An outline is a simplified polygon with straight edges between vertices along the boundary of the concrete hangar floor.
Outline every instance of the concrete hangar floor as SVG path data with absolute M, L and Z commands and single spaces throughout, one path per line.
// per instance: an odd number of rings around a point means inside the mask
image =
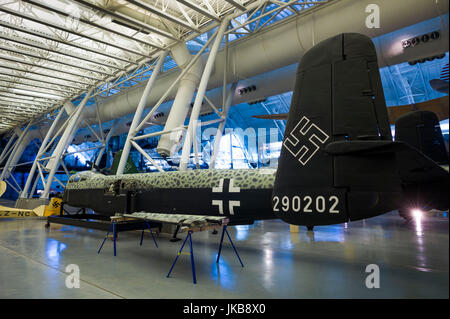
M 47 233 L 44 227 L 46 221 L 35 219 L 3 219 L 0 223 L 0 255 L 2 268 L 0 272 L 0 298 L 262 298 L 449 298 L 449 232 L 447 214 L 429 215 L 415 219 L 407 224 L 395 211 L 375 218 L 347 224 L 319 227 L 308 233 L 305 228 L 300 228 L 300 233 L 291 233 L 288 225 L 280 221 L 262 221 L 250 226 L 229 227 L 229 232 L 245 265 L 241 267 L 228 241 L 224 247 L 218 268 L 216 262 L 217 251 L 220 234 L 214 235 L 209 232 L 193 233 L 193 241 L 198 284 L 193 285 L 189 256 L 181 256 L 170 278 L 165 278 L 181 244 L 170 242 L 168 236 L 161 235 L 158 240 L 159 248 L 155 247 L 149 235 L 144 239 L 143 247 L 139 246 L 139 232 L 120 232 L 117 249 L 117 257 L 113 256 L 112 241 L 108 240 L 101 253 L 96 253 L 105 234 L 101 231 L 53 224 Z M 66 289 L 67 266 L 72 264 L 79 265 L 81 282 L 79 289 Z M 373 263 L 379 267 L 380 287 L 371 289 L 366 288 L 366 267 Z

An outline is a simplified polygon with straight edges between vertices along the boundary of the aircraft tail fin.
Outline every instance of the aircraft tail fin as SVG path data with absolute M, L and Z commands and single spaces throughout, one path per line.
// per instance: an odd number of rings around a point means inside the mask
M 132 156 L 129 156 L 125 167 L 124 174 L 132 174 L 139 173 L 139 172 L 131 157 Z M 120 160 L 122 152 L 122 150 L 120 150 L 115 154 L 111 168 L 111 172 L 110 175 L 116 175 L 117 170 Z
M 406 114 L 398 118 L 395 124 L 395 140 L 398 141 L 404 142 L 414 147 L 439 164 L 448 164 L 449 159 L 441 129 L 438 117 L 434 112 L 423 110 L 417 110 Z
M 370 38 L 360 34 L 349 33 L 339 35 L 319 43 L 306 53 L 300 61 L 276 177 L 272 199 L 274 213 L 285 222 L 298 225 L 322 225 L 339 223 L 371 217 L 396 209 L 402 190 L 400 177 L 397 170 L 395 150 L 391 147 L 386 147 L 393 143 L 378 66 L 375 48 Z
M 44 208 L 42 216 L 46 216 L 59 215 L 59 214 L 61 210 L 62 198 L 56 197 L 52 197 L 50 200 L 49 204 L 46 206 L 44 206 Z
M 447 210 L 449 206 L 449 200 L 448 193 L 449 189 L 448 176 L 448 167 L 449 159 L 437 115 L 431 111 L 419 110 L 408 113 L 399 118 L 395 125 L 395 140 L 399 143 L 404 143 L 406 146 L 397 152 L 398 161 L 402 163 L 399 167 L 399 171 L 403 182 L 404 196 L 404 200 L 403 207 L 407 209 L 420 209 L 424 210 L 437 209 Z M 446 165 L 446 170 L 438 164 Z

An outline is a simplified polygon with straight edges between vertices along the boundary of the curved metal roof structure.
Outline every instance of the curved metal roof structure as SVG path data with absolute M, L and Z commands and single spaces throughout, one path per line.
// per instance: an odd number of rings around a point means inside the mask
M 291 0 L 131 0 L 63 0 L 48 1 L 40 0 L 26 0 L 16 1 L 0 0 L 0 134 L 49 112 L 85 93 L 90 87 L 101 88 L 100 92 L 116 87 L 148 69 L 161 50 L 166 50 L 180 42 L 203 45 L 202 35 L 218 26 L 225 17 L 231 17 L 230 40 L 255 33 L 267 26 L 284 18 L 298 14 L 306 9 L 326 4 L 331 1 Z M 169 68 L 176 65 L 169 57 L 167 63 Z

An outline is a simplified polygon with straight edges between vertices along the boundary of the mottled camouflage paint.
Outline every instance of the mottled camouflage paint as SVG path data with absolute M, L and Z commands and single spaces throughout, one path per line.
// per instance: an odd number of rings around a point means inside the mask
M 190 226 L 200 226 L 208 224 L 214 224 L 221 225 L 228 222 L 228 218 L 224 216 L 208 216 L 196 215 L 174 214 L 164 214 L 141 212 L 137 212 L 130 214 L 125 214 L 122 216 L 147 220 L 163 222 L 181 225 Z
M 108 176 L 91 172 L 81 172 L 71 177 L 66 187 L 67 190 L 98 189 L 102 189 L 109 188 L 116 180 L 121 180 L 124 189 L 129 190 L 137 190 L 144 189 L 149 190 L 153 188 L 207 188 L 218 187 L 221 179 L 233 179 L 234 186 L 239 187 L 243 190 L 248 189 L 272 189 L 274 184 L 276 170 L 272 169 L 256 169 L 252 170 L 246 169 L 239 169 L 235 170 L 193 170 L 182 172 L 176 172 L 148 173 L 117 175 Z

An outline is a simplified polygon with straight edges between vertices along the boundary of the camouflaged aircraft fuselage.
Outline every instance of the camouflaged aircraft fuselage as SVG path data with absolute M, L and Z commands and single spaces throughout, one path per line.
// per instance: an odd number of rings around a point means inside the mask
M 239 169 L 237 170 L 194 170 L 181 172 L 148 173 L 116 175 L 109 176 L 91 172 L 82 172 L 75 175 L 70 178 L 64 193 L 64 202 L 70 206 L 90 208 L 98 213 L 106 215 L 113 215 L 117 213 L 130 213 L 144 211 L 153 213 L 206 215 L 215 216 L 220 215 L 229 216 L 231 222 L 238 223 L 250 223 L 254 220 L 269 219 L 275 218 L 271 204 L 271 197 L 276 171 L 272 169 Z

